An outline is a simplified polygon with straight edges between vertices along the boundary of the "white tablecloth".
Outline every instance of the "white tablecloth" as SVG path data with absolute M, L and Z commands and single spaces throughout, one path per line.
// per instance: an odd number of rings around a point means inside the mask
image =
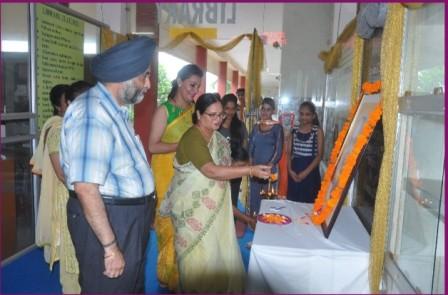
M 262 200 L 260 213 L 272 212 L 286 215 L 292 218 L 292 223 L 285 225 L 275 225 L 258 222 L 255 233 L 250 255 L 246 292 L 253 293 L 370 293 L 368 281 L 369 247 L 370 238 L 351 207 L 342 208 L 328 240 L 325 238 L 320 227 L 313 224 L 306 215 L 311 211 L 312 205 L 282 200 Z

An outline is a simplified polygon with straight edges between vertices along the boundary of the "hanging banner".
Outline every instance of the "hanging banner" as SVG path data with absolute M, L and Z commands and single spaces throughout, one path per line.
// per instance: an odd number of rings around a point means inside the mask
M 53 110 L 49 97 L 49 94 L 52 87 L 58 84 L 70 84 L 76 81 L 84 78 L 84 63 L 83 54 L 84 32 L 84 22 L 79 19 L 42 4 L 36 4 L 36 87 L 37 103 L 38 129 L 40 130 L 47 119 L 52 116 Z

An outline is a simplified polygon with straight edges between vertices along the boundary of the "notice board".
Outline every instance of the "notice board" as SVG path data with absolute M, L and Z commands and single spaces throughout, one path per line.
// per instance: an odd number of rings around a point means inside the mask
M 36 21 L 35 25 L 36 41 L 36 85 L 38 128 L 40 130 L 47 119 L 52 116 L 53 110 L 49 97 L 49 94 L 52 87 L 58 84 L 70 84 L 76 81 L 84 78 L 84 60 L 83 56 L 84 36 L 84 22 L 77 18 L 64 13 L 43 4 L 36 4 Z

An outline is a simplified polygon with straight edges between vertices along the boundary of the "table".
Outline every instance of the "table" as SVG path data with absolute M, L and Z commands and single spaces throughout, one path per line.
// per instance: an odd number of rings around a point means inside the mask
M 262 200 L 260 213 L 277 213 L 286 215 L 292 218 L 292 223 L 285 225 L 275 225 L 258 222 L 254 236 L 250 256 L 246 286 L 246 292 L 253 293 L 370 293 L 368 278 L 369 252 L 370 237 L 351 207 L 343 207 L 340 212 L 329 238 L 325 238 L 320 227 L 312 224 L 307 215 L 311 212 L 312 204 L 299 203 L 285 200 Z

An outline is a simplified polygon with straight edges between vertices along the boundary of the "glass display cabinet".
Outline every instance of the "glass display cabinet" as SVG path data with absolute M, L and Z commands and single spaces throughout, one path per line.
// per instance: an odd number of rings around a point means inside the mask
M 402 96 L 399 100 L 399 109 L 391 196 L 389 224 L 389 239 L 385 266 L 384 289 L 389 293 L 444 293 L 444 208 L 445 204 L 444 195 L 444 150 L 444 91 L 443 87 L 444 75 L 444 4 L 429 4 L 420 9 L 407 11 L 403 50 L 401 92 Z
M 404 97 L 400 99 L 399 106 L 400 111 L 398 121 L 399 126 L 394 175 L 394 180 L 392 186 L 392 199 L 390 219 L 390 238 L 388 259 L 398 267 L 402 275 L 409 283 L 413 290 L 419 293 L 437 293 L 442 292 L 444 283 L 443 271 L 444 267 L 444 172 L 444 100 L 442 95 L 424 96 Z

